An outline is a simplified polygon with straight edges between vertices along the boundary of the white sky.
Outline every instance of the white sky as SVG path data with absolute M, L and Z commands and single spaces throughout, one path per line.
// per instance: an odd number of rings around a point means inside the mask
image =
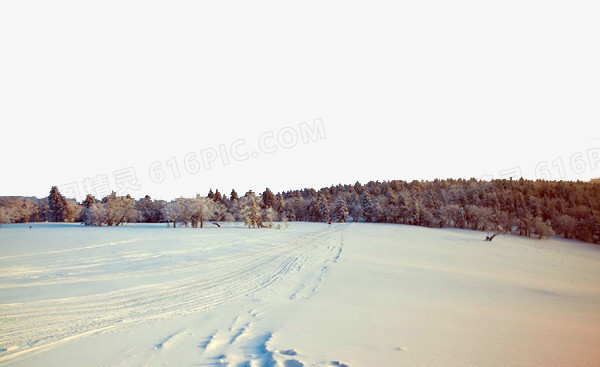
M 70 1 L 0 1 L 0 81 L 1 165 L 0 195 L 47 195 L 50 186 L 77 183 L 81 197 L 86 191 L 98 193 L 106 188 L 98 178 L 108 176 L 110 189 L 123 188 L 137 198 L 146 194 L 163 199 L 205 193 L 212 187 L 228 193 L 233 188 L 242 193 L 250 189 L 261 192 L 267 185 L 275 191 L 368 180 L 500 177 L 518 166 L 526 179 L 550 173 L 552 179 L 587 179 L 600 176 L 600 39 L 600 4 L 596 1 L 397 1 L 364 3 L 308 1 L 291 4 L 281 2 L 119 1 L 94 2 Z M 311 127 L 320 118 L 326 135 L 305 144 L 301 141 L 268 154 L 257 148 L 260 134 L 274 132 L 268 146 L 275 144 L 280 131 L 290 139 L 304 121 Z M 249 153 L 248 159 L 223 162 L 220 157 L 196 173 L 191 153 L 224 145 L 228 147 L 241 138 L 245 143 L 238 151 Z M 139 188 L 116 185 L 113 171 L 134 167 Z M 164 169 L 164 179 L 157 184 L 150 179 L 150 167 L 156 170 Z M 174 161 L 179 169 L 179 179 L 173 172 Z

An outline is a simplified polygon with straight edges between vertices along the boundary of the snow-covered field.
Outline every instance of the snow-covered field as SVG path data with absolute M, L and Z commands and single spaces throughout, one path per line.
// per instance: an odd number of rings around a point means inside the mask
M 287 230 L 247 229 L 238 224 L 200 229 L 167 227 L 163 225 L 131 225 L 117 228 L 91 227 L 67 224 L 4 225 L 0 230 L 0 365 L 15 366 L 485 366 L 600 366 L 600 246 L 556 239 L 542 241 L 512 236 L 497 237 L 492 243 L 483 241 L 484 232 L 379 224 L 325 224 L 293 222 Z

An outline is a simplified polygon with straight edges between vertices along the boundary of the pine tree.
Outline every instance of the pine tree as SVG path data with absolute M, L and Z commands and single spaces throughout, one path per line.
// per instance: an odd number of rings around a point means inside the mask
M 340 198 L 337 203 L 334 213 L 334 219 L 338 222 L 346 222 L 348 218 L 349 212 L 345 201 L 344 200 Z
M 33 208 L 31 212 L 30 219 L 31 222 L 39 222 L 40 220 L 40 206 L 36 204 Z
M 277 193 L 275 197 L 275 209 L 277 213 L 278 217 L 279 220 L 283 220 L 285 216 L 285 212 L 286 206 L 284 201 L 283 196 L 281 193 Z
M 321 212 L 319 198 L 317 197 L 318 198 L 313 198 L 310 202 L 308 213 L 308 217 L 310 218 L 310 221 L 319 222 L 323 220 L 321 216 Z
M 56 186 L 52 186 L 50 193 L 48 197 L 49 209 L 50 217 L 50 221 L 55 222 L 63 221 L 62 217 L 64 217 L 62 213 L 63 209 L 61 205 L 60 194 L 58 189 Z
M 40 207 L 40 221 L 51 221 L 51 216 L 48 203 L 48 198 L 45 198 L 41 200 Z
M 266 188 L 262 195 L 262 202 L 261 207 L 265 208 L 269 208 L 274 206 L 275 201 L 275 197 L 272 191 L 268 188 Z
M 117 200 L 116 193 L 113 191 L 111 194 L 102 199 L 102 206 L 104 210 L 105 219 L 107 226 L 113 226 L 117 219 Z
M 48 199 L 49 210 L 50 214 L 50 221 L 57 222 L 62 222 L 73 221 L 73 213 L 65 197 L 61 195 L 57 187 L 52 185 Z
M 223 200 L 223 198 L 221 194 L 217 188 L 214 195 L 214 201 L 217 202 L 222 202 Z
M 366 222 L 379 222 L 380 215 L 381 211 L 382 211 L 377 199 L 367 192 L 364 192 L 361 202 L 362 202 L 363 212 Z
M 330 210 L 329 207 L 329 203 L 326 196 L 323 194 L 319 194 L 318 199 L 318 205 L 320 220 L 324 222 L 330 222 L 331 220 Z
M 92 206 L 94 205 L 95 201 L 95 200 L 92 195 L 88 194 L 87 194 L 86 198 L 83 203 L 84 208 L 82 214 L 82 222 L 86 225 L 91 225 L 95 224 L 94 219 L 92 213 Z

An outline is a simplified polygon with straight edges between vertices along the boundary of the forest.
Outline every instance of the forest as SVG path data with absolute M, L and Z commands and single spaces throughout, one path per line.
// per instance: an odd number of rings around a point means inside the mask
M 49 196 L 41 199 L 33 197 L 0 197 L 0 223 L 57 222 L 80 222 L 85 225 L 104 226 L 116 226 L 126 223 L 165 223 L 169 226 L 181 226 L 204 227 L 207 223 L 219 226 L 219 222 L 242 221 L 250 228 L 272 228 L 274 222 L 302 221 L 321 222 L 363 222 L 394 223 L 439 228 L 450 227 L 542 238 L 556 235 L 587 242 L 600 243 L 600 182 L 511 180 L 437 179 L 432 181 L 372 181 L 366 184 L 337 185 L 317 190 L 311 188 L 274 193 L 268 188 L 262 193 L 247 192 L 241 196 L 233 189 L 229 195 L 211 189 L 206 196 L 197 195 L 193 198 L 178 198 L 172 201 L 154 200 L 148 196 L 136 200 L 130 196 L 118 196 L 114 193 L 102 198 L 95 198 L 90 195 L 81 203 L 65 198 L 55 186 L 51 188 Z

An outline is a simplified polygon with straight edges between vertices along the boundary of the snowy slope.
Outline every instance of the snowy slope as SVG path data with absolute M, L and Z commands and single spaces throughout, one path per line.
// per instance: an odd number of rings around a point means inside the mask
M 161 225 L 132 225 L 119 228 L 95 228 L 69 224 L 8 225 L 0 229 L 0 365 L 15 366 L 81 365 L 92 366 L 337 366 L 590 366 L 600 364 L 600 246 L 562 240 L 540 241 L 508 235 L 485 243 L 481 232 L 379 224 L 337 224 L 293 223 L 286 230 L 246 229 L 237 224 L 219 228 L 167 228 Z

